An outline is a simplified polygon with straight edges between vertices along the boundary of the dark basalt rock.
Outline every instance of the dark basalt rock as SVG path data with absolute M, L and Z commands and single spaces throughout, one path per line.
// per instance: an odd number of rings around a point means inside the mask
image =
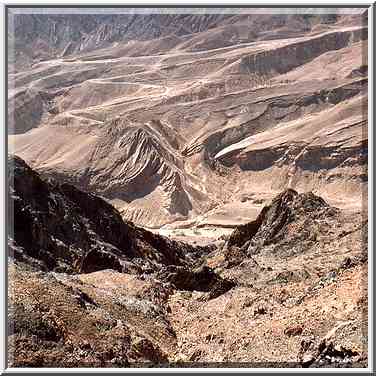
M 85 255 L 81 262 L 79 273 L 88 273 L 106 269 L 110 269 L 122 272 L 123 270 L 122 266 L 118 258 L 114 255 L 110 253 L 105 252 L 94 249 L 92 249 Z
M 119 271 L 136 271 L 146 267 L 151 270 L 156 270 L 165 265 L 184 265 L 191 264 L 210 250 L 174 241 L 137 227 L 133 223 L 123 221 L 119 212 L 100 197 L 81 191 L 73 186 L 65 183 L 59 183 L 53 179 L 44 180 L 21 159 L 11 155 L 8 159 L 9 185 L 9 241 L 10 256 L 17 260 L 32 265 L 38 269 L 72 273 L 79 272 L 91 272 L 104 269 L 111 269 Z
M 168 359 L 166 355 L 156 346 L 149 340 L 145 338 L 141 338 L 133 343 L 131 349 L 130 356 L 138 357 L 137 356 L 147 360 L 155 364 L 167 363 Z
M 21 332 L 26 334 L 31 337 L 33 335 L 44 341 L 53 342 L 59 342 L 63 335 L 57 326 L 40 312 L 35 310 L 27 310 L 23 304 L 16 304 L 9 309 L 9 334 L 19 333 Z
M 221 278 L 214 270 L 206 266 L 202 266 L 193 270 L 185 267 L 173 266 L 169 266 L 161 270 L 157 275 L 158 279 L 171 284 L 175 286 L 176 289 L 181 290 L 209 292 L 209 299 L 212 299 L 221 295 L 235 287 L 235 282 Z
M 265 206 L 256 219 L 256 220 L 244 225 L 238 226 L 231 235 L 227 243 L 228 247 L 236 246 L 241 247 L 247 242 L 248 242 L 256 237 L 265 241 L 271 241 L 278 233 L 285 224 L 291 220 L 292 214 L 290 204 L 298 194 L 296 191 L 289 189 L 276 197 L 270 206 Z
M 312 339 L 302 339 L 301 346 L 298 356 L 299 361 L 303 368 L 336 367 L 336 368 L 359 367 L 364 367 L 364 360 L 357 351 L 346 347 L 335 345 L 333 341 L 327 340 L 325 338 L 320 341 Z
M 265 206 L 257 217 L 255 221 L 237 227 L 230 236 L 224 248 L 226 258 L 231 261 L 233 253 L 238 254 L 239 252 L 245 255 L 254 254 L 260 251 L 262 247 L 270 245 L 282 244 L 285 246 L 300 241 L 302 246 L 307 243 L 314 241 L 315 234 L 312 226 L 315 220 L 320 219 L 329 219 L 337 215 L 338 209 L 329 206 L 322 198 L 311 193 L 304 193 L 300 194 L 293 189 L 287 189 L 276 197 L 269 206 Z M 288 226 L 294 223 L 295 229 L 293 232 Z

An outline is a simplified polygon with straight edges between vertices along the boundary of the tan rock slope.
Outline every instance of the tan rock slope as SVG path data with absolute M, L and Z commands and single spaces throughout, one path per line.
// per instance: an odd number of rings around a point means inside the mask
M 148 29 L 145 16 L 137 15 L 97 19 L 87 16 L 57 19 L 49 15 L 43 22 L 55 28 L 59 41 L 54 41 L 38 28 L 38 16 L 26 29 L 24 17 L 17 18 L 15 51 L 26 53 L 24 35 L 31 27 L 30 44 L 36 46 L 33 35 L 48 44 L 48 49 L 36 48 L 49 54 L 46 60 L 28 56 L 34 63 L 9 75 L 9 148 L 40 172 L 71 183 L 83 189 L 99 194 L 114 204 L 126 218 L 145 226 L 158 228 L 166 224 L 186 228 L 185 222 L 203 227 L 208 225 L 231 226 L 251 220 L 261 208 L 260 204 L 282 190 L 290 187 L 302 191 L 313 190 L 335 205 L 359 208 L 367 193 L 367 38 L 366 15 L 313 16 L 309 15 L 240 15 L 156 16 Z M 65 48 L 63 42 L 77 26 L 77 21 L 87 24 L 88 31 Z M 123 40 L 125 26 L 130 40 Z M 97 44 L 89 44 L 96 34 Z M 141 28 L 137 35 L 136 24 Z

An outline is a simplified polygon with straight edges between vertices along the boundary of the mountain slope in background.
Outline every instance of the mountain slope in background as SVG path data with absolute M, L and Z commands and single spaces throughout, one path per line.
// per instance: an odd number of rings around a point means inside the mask
M 367 29 L 362 15 L 239 15 L 74 15 L 14 15 L 15 50 L 27 54 L 26 45 L 48 55 L 44 61 L 30 55 L 33 63 L 10 74 L 9 115 L 10 148 L 40 172 L 102 196 L 116 206 L 124 217 L 140 225 L 158 228 L 167 224 L 176 227 L 215 225 L 225 227 L 250 221 L 261 208 L 260 204 L 282 190 L 288 188 L 316 192 L 337 205 L 359 207 L 367 192 Z M 37 42 L 48 47 L 38 47 Z
M 8 36 L 10 44 L 10 62 L 15 63 L 15 68 L 24 68 L 38 61 L 52 58 L 57 56 L 62 57 L 106 47 L 125 44 L 127 49 L 133 51 L 133 41 L 145 41 L 142 52 L 135 50 L 134 54 L 159 54 L 181 43 L 189 50 L 203 50 L 225 46 L 240 42 L 252 41 L 256 39 L 270 39 L 274 36 L 283 37 L 290 37 L 316 27 L 319 23 L 330 24 L 337 21 L 342 16 L 336 14 L 310 15 L 287 15 L 283 18 L 278 15 L 262 14 L 256 17 L 251 17 L 245 9 L 237 9 L 237 14 L 228 14 L 220 12 L 207 14 L 193 9 L 191 14 L 174 14 L 173 11 L 163 15 L 158 12 L 147 14 L 130 9 L 122 14 L 106 14 L 105 10 L 96 14 L 79 13 L 76 8 L 70 12 L 63 9 L 55 12 L 39 12 L 35 9 L 32 13 L 16 11 L 10 16 Z M 356 15 L 343 16 L 351 22 L 357 22 L 360 16 Z M 214 34 L 210 33 L 210 29 L 215 29 Z M 150 40 L 157 40 L 149 43 Z

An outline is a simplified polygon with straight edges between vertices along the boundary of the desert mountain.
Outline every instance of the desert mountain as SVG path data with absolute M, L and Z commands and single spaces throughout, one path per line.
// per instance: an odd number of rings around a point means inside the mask
M 51 179 L 45 181 L 20 158 L 13 156 L 8 159 L 10 228 L 8 233 L 10 265 L 9 312 L 10 337 L 14 366 L 79 366 L 83 364 L 97 366 L 128 366 L 130 361 L 139 362 L 166 363 L 169 359 L 166 352 L 173 353 L 176 343 L 176 335 L 167 317 L 167 298 L 176 290 L 201 291 L 213 299 L 234 287 L 235 283 L 222 278 L 211 268 L 201 265 L 200 260 L 214 247 L 196 247 L 155 234 L 122 220 L 118 211 L 99 197 L 81 191 L 66 183 L 61 184 Z M 92 287 L 99 300 L 91 298 L 83 286 Z M 97 347 L 89 357 L 85 350 L 92 351 L 95 341 Z M 29 298 L 23 299 L 26 290 Z M 36 304 L 32 296 L 38 296 Z M 42 312 L 48 310 L 47 316 Z
M 291 188 L 301 191 L 314 191 L 336 206 L 359 208 L 367 193 L 367 38 L 366 15 L 248 15 L 101 15 L 14 15 L 13 47 L 17 61 L 32 62 L 9 73 L 9 148 L 42 174 L 71 184 L 81 189 L 100 195 L 117 207 L 123 217 L 139 225 L 158 228 L 167 224 L 177 227 L 218 225 L 224 227 L 245 223 L 256 218 L 262 204 L 284 189 Z M 17 57 L 19 52 L 28 56 L 23 59 Z
M 333 14 L 271 14 L 268 10 L 223 12 L 176 12 L 102 11 L 97 14 L 61 12 L 28 12 L 11 9 L 8 15 L 8 187 L 8 275 L 9 365 L 22 367 L 368 367 L 367 273 L 368 107 L 367 12 L 361 9 L 345 12 L 333 9 Z
M 258 40 L 296 36 L 323 23 L 330 24 L 344 18 L 350 23 L 357 22 L 358 15 L 341 16 L 339 8 L 330 14 L 287 15 L 283 17 L 267 13 L 253 17 L 244 9 L 235 9 L 233 14 L 219 11 L 206 14 L 195 8 L 190 12 L 158 11 L 147 13 L 134 10 L 121 10 L 114 15 L 114 10 L 107 12 L 103 9 L 97 13 L 59 9 L 55 12 L 24 12 L 17 10 L 10 16 L 8 33 L 10 45 L 9 61 L 15 64 L 15 69 L 24 68 L 37 61 L 46 60 L 57 56 L 62 57 L 70 55 L 119 45 L 130 55 L 147 55 L 160 54 L 182 43 L 187 51 L 197 51 L 228 46 L 237 43 Z
M 229 237 L 217 246 L 201 247 L 170 240 L 123 221 L 118 211 L 99 197 L 81 191 L 68 184 L 43 179 L 17 156 L 9 159 L 10 173 L 9 207 L 14 219 L 9 235 L 9 351 L 11 364 L 16 367 L 119 367 L 199 365 L 206 367 L 228 364 L 273 367 L 364 367 L 367 363 L 367 291 L 364 284 L 367 270 L 367 220 L 359 213 L 349 213 L 333 207 L 314 194 L 300 194 L 290 189 L 279 194 L 261 212 L 255 221 L 236 227 Z

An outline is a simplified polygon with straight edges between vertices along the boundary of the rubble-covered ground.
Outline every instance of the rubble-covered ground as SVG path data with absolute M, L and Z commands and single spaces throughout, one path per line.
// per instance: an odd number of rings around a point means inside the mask
M 254 222 L 239 226 L 223 241 L 211 246 L 197 247 L 162 237 L 123 221 L 117 211 L 100 198 L 50 180 L 46 181 L 15 156 L 9 160 L 10 172 L 9 208 L 13 208 L 15 228 L 25 222 L 29 225 L 11 229 L 9 236 L 9 360 L 12 367 L 206 367 L 367 367 L 367 217 L 365 212 L 345 212 L 331 206 L 321 198 L 310 193 L 300 194 L 290 189 L 276 196 L 260 213 Z M 96 211 L 102 215 L 90 215 Z

